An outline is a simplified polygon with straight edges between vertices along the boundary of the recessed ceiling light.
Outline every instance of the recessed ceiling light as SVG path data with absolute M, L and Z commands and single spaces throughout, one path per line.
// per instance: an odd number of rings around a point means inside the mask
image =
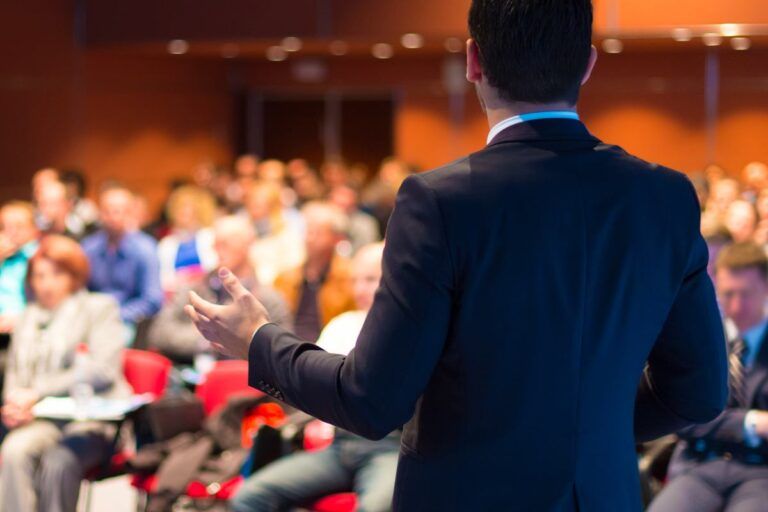
M 693 36 L 692 30 L 687 28 L 677 28 L 672 31 L 672 36 L 675 41 L 680 42 L 688 42 L 692 40 Z
M 706 33 L 701 37 L 705 45 L 710 47 L 721 46 L 723 38 L 721 34 L 717 33 Z
M 226 44 L 221 47 L 220 52 L 222 57 L 229 59 L 236 58 L 239 54 L 239 46 L 235 44 Z
M 339 40 L 335 40 L 330 43 L 329 48 L 330 53 L 335 56 L 342 56 L 347 54 L 349 50 L 349 46 L 345 41 Z
M 189 49 L 189 44 L 186 40 L 180 39 L 176 39 L 170 41 L 167 46 L 167 51 L 174 55 L 181 55 L 187 53 Z
M 451 53 L 461 53 L 464 49 L 464 42 L 460 38 L 456 37 L 451 37 L 446 39 L 444 44 L 447 51 Z
M 286 60 L 288 56 L 286 51 L 283 47 L 279 46 L 270 46 L 266 51 L 266 58 L 271 61 L 278 62 Z
M 730 37 L 735 37 L 740 35 L 741 31 L 741 27 L 739 24 L 729 23 L 727 24 L 722 24 L 720 27 L 720 31 L 723 36 Z
M 287 37 L 282 40 L 281 47 L 287 52 L 296 52 L 300 51 L 302 47 L 302 42 L 300 38 L 294 37 Z
M 380 59 L 389 59 L 394 55 L 394 51 L 392 45 L 385 43 L 377 43 L 372 48 L 372 53 L 375 58 Z
M 424 38 L 422 35 L 414 33 L 407 33 L 402 36 L 401 41 L 402 46 L 408 49 L 417 49 L 423 47 L 424 43 Z
M 605 52 L 609 54 L 618 54 L 622 52 L 624 48 L 624 44 L 621 40 L 613 38 L 608 38 L 610 39 L 605 39 L 602 43 L 602 47 Z
M 730 40 L 732 48 L 738 51 L 744 51 L 750 49 L 752 45 L 751 39 L 744 37 L 736 37 Z

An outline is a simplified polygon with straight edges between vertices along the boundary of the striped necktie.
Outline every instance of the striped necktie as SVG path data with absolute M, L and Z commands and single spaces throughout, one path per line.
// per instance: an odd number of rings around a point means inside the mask
M 747 355 L 748 349 L 747 345 L 742 337 L 738 337 L 730 343 L 729 358 L 729 372 L 731 400 L 736 407 L 747 407 L 746 398 L 744 361 Z

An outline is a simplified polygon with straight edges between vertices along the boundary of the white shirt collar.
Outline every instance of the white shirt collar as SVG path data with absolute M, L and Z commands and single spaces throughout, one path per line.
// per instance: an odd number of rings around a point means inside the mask
M 487 144 L 490 144 L 497 135 L 509 127 L 525 122 L 542 119 L 556 119 L 554 118 L 579 120 L 579 116 L 576 112 L 570 111 L 544 111 L 524 114 L 513 116 L 503 120 L 492 127 L 487 138 Z

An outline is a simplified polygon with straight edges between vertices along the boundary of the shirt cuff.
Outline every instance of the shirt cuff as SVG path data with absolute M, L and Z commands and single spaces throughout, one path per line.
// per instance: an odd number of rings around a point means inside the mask
M 745 444 L 750 447 L 754 448 L 760 445 L 763 439 L 757 434 L 756 429 L 756 423 L 754 419 L 756 411 L 750 409 L 745 416 L 744 423 L 744 428 Z

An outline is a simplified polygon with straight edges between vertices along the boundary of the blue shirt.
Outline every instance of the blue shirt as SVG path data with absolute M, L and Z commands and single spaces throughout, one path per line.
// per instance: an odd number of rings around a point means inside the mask
M 125 234 L 116 246 L 109 246 L 107 233 L 102 230 L 82 240 L 82 244 L 91 266 L 91 272 L 88 288 L 92 291 L 107 293 L 113 296 L 120 305 L 123 322 L 134 324 L 157 313 L 162 305 L 163 295 L 160 283 L 159 264 L 157 253 L 157 245 L 154 239 L 144 233 L 137 231 Z
M 764 320 L 763 322 L 745 332 L 742 336 L 747 347 L 747 353 L 743 363 L 746 368 L 751 367 L 760 351 L 764 336 L 768 327 L 768 320 Z
M 0 263 L 0 314 L 6 315 L 7 314 L 13 315 L 21 313 L 24 309 L 26 305 L 25 282 L 27 272 L 28 262 L 37 249 L 38 245 L 37 241 L 32 241 L 21 247 L 17 252 Z

